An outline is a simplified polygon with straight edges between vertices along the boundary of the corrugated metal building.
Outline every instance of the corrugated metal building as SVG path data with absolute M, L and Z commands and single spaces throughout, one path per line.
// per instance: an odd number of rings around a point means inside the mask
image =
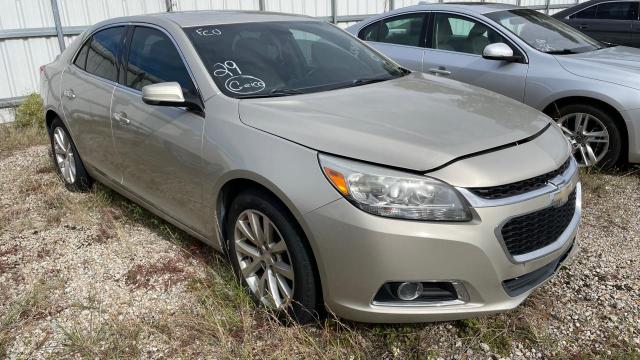
M 22 97 L 38 89 L 39 66 L 53 60 L 60 51 L 60 40 L 67 44 L 89 26 L 107 18 L 130 15 L 171 11 L 222 9 L 262 10 L 294 13 L 326 18 L 346 26 L 369 15 L 379 13 L 389 9 L 413 5 L 420 0 L 0 0 L 0 122 L 13 121 L 13 110 L 8 107 L 18 104 Z M 486 0 L 493 2 L 502 2 L 527 6 L 533 6 L 540 10 L 552 13 L 563 7 L 571 6 L 576 0 Z

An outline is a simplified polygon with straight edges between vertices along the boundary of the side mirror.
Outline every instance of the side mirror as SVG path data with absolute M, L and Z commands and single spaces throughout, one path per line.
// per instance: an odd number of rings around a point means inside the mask
M 142 89 L 142 101 L 150 105 L 167 106 L 186 106 L 184 97 L 181 86 L 176 82 L 167 82 L 163 83 L 159 83 L 145 86 Z
M 184 107 L 199 114 L 203 114 L 203 106 L 199 98 L 195 99 L 185 99 L 181 86 L 178 82 L 165 82 L 144 86 L 142 89 L 142 98 L 143 102 L 150 105 L 161 106 Z
M 495 60 L 508 61 L 513 62 L 522 60 L 521 56 L 514 56 L 513 51 L 507 44 L 503 43 L 494 43 L 486 46 L 483 51 L 483 58 L 491 60 Z

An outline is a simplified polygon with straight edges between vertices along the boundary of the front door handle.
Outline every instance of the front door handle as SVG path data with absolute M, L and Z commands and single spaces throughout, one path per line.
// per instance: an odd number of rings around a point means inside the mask
M 582 29 L 588 29 L 588 25 L 584 24 L 581 24 L 577 26 L 579 27 L 577 28 Z
M 114 113 L 113 114 L 113 118 L 117 121 L 122 125 L 124 126 L 129 125 L 131 121 L 127 118 L 127 114 L 123 112 L 116 112 Z
M 438 67 L 440 68 L 430 68 L 429 71 L 430 73 L 438 75 L 444 75 L 446 76 L 451 75 L 451 71 L 447 70 L 443 67 Z
M 67 89 L 63 91 L 63 95 L 68 98 L 71 99 L 77 98 L 73 90 L 71 89 Z

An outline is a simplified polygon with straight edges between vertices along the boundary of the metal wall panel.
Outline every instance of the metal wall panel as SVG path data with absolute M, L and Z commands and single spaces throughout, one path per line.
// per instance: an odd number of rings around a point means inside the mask
M 265 10 L 270 11 L 290 13 L 321 17 L 326 17 L 331 16 L 331 0 L 265 0 Z
M 167 10 L 165 0 L 61 0 L 57 0 L 59 4 L 62 26 L 85 26 L 92 25 L 103 20 L 115 17 L 133 15 L 163 12 Z
M 39 79 L 39 66 L 50 62 L 56 57 L 59 52 L 59 48 L 57 38 L 53 37 L 46 38 L 10 39 L 0 42 L 0 85 L 0 99 L 22 96 L 26 95 L 38 89 Z
M 223 9 L 234 10 L 259 10 L 259 0 L 173 0 L 174 6 L 174 10 L 178 11 L 199 10 L 219 10 Z
M 16 109 L 10 108 L 3 108 L 5 109 L 0 109 L 0 124 L 3 123 L 11 122 L 14 120 L 15 110 Z
M 53 27 L 54 25 L 50 0 L 0 0 L 1 7 L 0 16 L 0 29 L 15 29 L 34 28 Z

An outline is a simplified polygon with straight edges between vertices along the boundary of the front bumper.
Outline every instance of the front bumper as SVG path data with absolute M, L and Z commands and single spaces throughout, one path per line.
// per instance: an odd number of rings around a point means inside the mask
M 551 206 L 549 193 L 507 205 L 474 208 L 476 219 L 466 223 L 432 223 L 384 218 L 368 214 L 356 208 L 345 199 L 337 200 L 305 215 L 305 220 L 313 235 L 316 255 L 322 275 L 324 299 L 328 309 L 340 317 L 363 322 L 393 322 L 397 323 L 451 320 L 504 311 L 515 308 L 538 286 L 545 281 L 576 252 L 575 238 L 579 221 L 572 221 L 561 238 L 545 253 L 539 253 L 523 262 L 513 261 L 495 235 L 497 227 L 511 216 L 528 213 Z M 455 281 L 463 285 L 466 292 L 464 299 L 456 302 L 398 306 L 374 303 L 373 298 L 384 283 L 393 281 Z M 529 273 L 540 274 L 535 285 L 522 292 L 508 294 L 503 282 L 523 279 Z M 576 188 L 578 199 L 581 195 L 580 183 L 575 182 L 571 186 Z M 577 201 L 575 210 L 579 219 L 581 203 Z

